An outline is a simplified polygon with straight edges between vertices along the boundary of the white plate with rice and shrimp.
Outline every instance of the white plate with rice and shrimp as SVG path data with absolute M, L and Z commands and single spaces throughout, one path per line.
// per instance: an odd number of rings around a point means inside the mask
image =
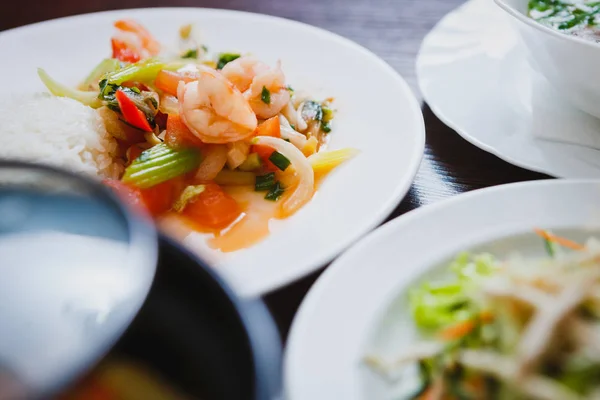
M 85 15 L 44 22 L 0 33 L 0 50 L 10 62 L 4 68 L 0 105 L 2 146 L 0 157 L 24 159 L 60 166 L 104 181 L 129 203 L 147 209 L 166 233 L 171 234 L 218 269 L 243 296 L 263 294 L 319 268 L 387 217 L 409 189 L 424 150 L 424 126 L 419 104 L 402 78 L 390 66 L 365 49 L 341 37 L 304 24 L 273 17 L 223 10 L 167 8 L 119 11 Z

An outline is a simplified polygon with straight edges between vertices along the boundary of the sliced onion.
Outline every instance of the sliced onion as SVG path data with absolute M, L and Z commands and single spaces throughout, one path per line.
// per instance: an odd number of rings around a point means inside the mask
M 195 177 L 198 181 L 212 181 L 224 167 L 227 161 L 228 148 L 224 145 L 208 145 L 204 151 L 202 151 L 203 158 L 197 170 Z
M 282 139 L 287 139 L 294 145 L 298 148 L 302 150 L 306 144 L 307 140 L 306 136 L 294 130 L 291 126 L 286 117 L 282 114 L 279 115 L 280 123 L 280 131 Z
M 308 127 L 306 122 L 293 106 L 291 100 L 283 109 L 281 112 L 286 118 L 290 124 L 294 124 L 298 131 L 303 131 Z M 301 118 L 298 120 L 299 116 Z
M 259 136 L 251 140 L 253 144 L 269 146 L 277 151 L 287 158 L 296 172 L 298 179 L 298 184 L 292 194 L 286 199 L 282 205 L 283 216 L 287 217 L 295 212 L 305 204 L 312 198 L 314 191 L 314 173 L 312 168 L 308 161 L 301 151 L 292 144 L 282 139 L 273 137 Z
M 177 97 L 167 94 L 163 94 L 159 100 L 159 109 L 162 113 L 167 114 L 179 114 L 179 105 Z

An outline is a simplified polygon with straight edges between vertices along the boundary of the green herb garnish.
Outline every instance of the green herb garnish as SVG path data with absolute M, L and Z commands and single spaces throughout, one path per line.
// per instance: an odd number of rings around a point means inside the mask
M 241 56 L 240 54 L 236 53 L 221 53 L 218 60 L 216 69 L 220 70 L 221 69 L 227 64 L 232 61 L 233 61 Z
M 310 121 L 308 120 L 321 121 L 323 118 L 323 109 L 320 103 L 310 100 L 304 103 L 302 110 L 302 116 L 305 120 Z
M 271 95 L 269 90 L 264 86 L 263 86 L 261 94 L 261 98 L 262 102 L 266 104 L 270 104 L 271 102 Z
M 322 122 L 321 125 L 321 130 L 325 133 L 330 133 L 331 131 L 331 127 L 329 123 L 327 122 Z
M 282 154 L 277 151 L 274 151 L 269 158 L 270 161 L 278 168 L 282 171 L 284 171 L 288 168 L 291 163 L 289 159 Z
M 196 49 L 191 49 L 182 55 L 182 58 L 187 59 L 197 59 L 198 55 L 198 50 Z
M 279 181 L 277 181 L 265 196 L 265 199 L 268 200 L 273 201 L 277 201 L 281 196 L 284 192 L 284 189 L 281 185 Z
M 271 172 L 264 175 L 260 175 L 256 176 L 255 185 L 255 191 L 267 191 L 271 189 L 274 185 L 275 183 L 275 173 Z
M 600 2 L 596 1 L 580 2 L 553 0 L 530 0 L 528 6 L 529 16 L 542 24 L 547 25 L 557 30 L 566 31 L 576 27 L 597 26 L 598 22 L 597 18 L 600 13 Z

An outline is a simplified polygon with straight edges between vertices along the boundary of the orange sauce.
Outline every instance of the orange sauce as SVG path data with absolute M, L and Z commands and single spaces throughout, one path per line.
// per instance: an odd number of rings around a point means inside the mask
M 265 201 L 263 192 L 255 192 L 253 187 L 246 187 L 242 186 L 234 187 L 233 186 L 224 188 L 226 192 L 232 196 L 244 209 L 244 213 L 236 222 L 226 229 L 216 234 L 207 242 L 211 248 L 220 250 L 224 252 L 229 252 L 252 246 L 265 238 L 269 233 L 269 221 L 278 216 L 280 202 Z
M 244 211 L 235 222 L 223 230 L 217 231 L 199 225 L 173 212 L 167 214 L 160 219 L 159 224 L 162 230 L 175 238 L 183 241 L 189 234 L 200 233 L 206 235 L 209 247 L 224 252 L 230 252 L 249 247 L 261 241 L 270 233 L 269 226 L 269 220 L 278 217 L 281 201 L 273 202 L 264 199 L 265 192 L 255 192 L 253 186 L 223 186 L 224 190 L 235 199 Z
M 264 200 L 265 192 L 256 192 L 252 186 L 221 186 L 224 190 L 238 202 L 244 211 L 235 222 L 225 229 L 218 231 L 204 227 L 180 216 L 179 214 L 172 212 L 162 217 L 159 221 L 159 226 L 168 234 L 182 241 L 191 234 L 203 234 L 207 236 L 207 243 L 210 248 L 224 252 L 231 252 L 250 247 L 263 240 L 270 233 L 269 224 L 272 219 L 283 219 L 288 216 L 281 214 L 281 205 L 285 200 L 286 196 L 293 192 L 291 187 L 284 196 L 276 202 Z M 321 174 L 315 177 L 315 190 L 318 188 L 327 174 Z

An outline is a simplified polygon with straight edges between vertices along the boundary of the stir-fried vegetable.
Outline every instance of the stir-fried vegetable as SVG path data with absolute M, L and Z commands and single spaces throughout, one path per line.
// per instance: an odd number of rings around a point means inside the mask
M 282 186 L 280 182 L 275 182 L 275 183 L 271 188 L 267 194 L 265 195 L 265 199 L 272 201 L 277 201 L 282 196 L 284 192 L 284 188 Z
M 187 127 L 178 114 L 169 114 L 166 127 L 165 141 L 169 146 L 176 149 L 189 148 L 200 148 L 206 145 L 198 139 Z
M 155 58 L 150 58 L 131 64 L 127 65 L 116 71 L 108 73 L 102 77 L 110 84 L 120 85 L 127 81 L 145 83 L 152 83 L 156 78 L 160 71 L 165 70 L 176 70 L 182 66 L 182 63 L 172 62 L 168 62 Z
M 146 132 L 151 132 L 153 129 L 147 119 L 146 114 L 137 107 L 133 100 L 130 99 L 126 93 L 122 90 L 116 90 L 115 97 L 118 103 L 121 112 L 126 122 L 133 126 L 138 128 Z
M 217 184 L 206 184 L 203 191 L 189 200 L 182 213 L 185 216 L 192 222 L 208 228 L 217 229 L 221 229 L 225 228 L 235 221 L 241 214 L 242 210 L 238 203 L 230 196 L 225 193 Z
M 288 159 L 283 155 L 277 151 L 275 151 L 270 155 L 269 159 L 279 170 L 284 171 L 288 168 L 291 163 L 289 159 Z
M 267 191 L 271 189 L 274 185 L 275 183 L 275 173 L 269 173 L 264 175 L 260 175 L 255 177 L 255 190 L 258 191 Z
M 230 62 L 235 60 L 241 56 L 241 54 L 235 53 L 221 53 L 217 62 L 216 69 L 219 70 L 223 68 L 224 66 Z
M 135 49 L 130 46 L 127 42 L 120 40 L 116 38 L 111 38 L 112 58 L 118 61 L 130 63 L 134 63 L 139 61 L 142 59 L 142 55 Z
M 260 156 L 256 153 L 251 153 L 253 154 L 249 154 L 245 161 L 241 164 L 240 164 L 238 168 L 242 171 L 255 171 L 259 169 L 262 165 L 262 162 Z
M 190 49 L 182 55 L 182 58 L 187 59 L 185 58 L 193 59 L 197 59 L 198 57 L 198 50 L 196 49 Z
M 290 143 L 278 138 L 260 136 L 252 139 L 253 144 L 268 146 L 272 148 L 280 153 L 289 160 L 290 164 L 294 169 L 298 177 L 298 183 L 293 191 L 283 203 L 281 208 L 283 215 L 291 215 L 310 200 L 314 191 L 314 173 L 309 163 L 306 158 L 300 150 Z
M 90 87 L 98 84 L 98 83 L 104 75 L 114 72 L 122 67 L 121 63 L 117 60 L 113 58 L 108 58 L 101 61 L 90 73 L 81 85 L 85 87 Z
M 38 67 L 38 75 L 46 87 L 54 96 L 65 97 L 78 101 L 83 104 L 94 108 L 98 108 L 102 106 L 102 102 L 98 99 L 98 95 L 94 92 L 75 90 L 54 80 L 42 69 Z
M 546 246 L 552 245 L 551 258 L 537 259 L 512 258 L 500 263 L 488 254 L 472 256 L 466 253 L 459 256 L 450 266 L 456 278 L 426 282 L 410 291 L 409 298 L 414 320 L 426 338 L 425 342 L 412 345 L 411 350 L 392 363 L 382 362 L 380 358 L 371 356 L 366 360 L 373 369 L 390 377 L 391 372 L 417 362 L 420 366 L 422 387 L 414 399 L 435 394 L 435 398 L 560 400 L 595 399 L 600 393 L 600 334 L 600 315 L 590 311 L 590 304 L 597 303 L 600 289 L 600 243 L 591 239 L 585 246 L 537 228 L 536 233 L 543 238 Z
M 106 131 L 115 139 L 115 162 L 126 166 L 120 181 L 106 181 L 126 201 L 148 210 L 153 216 L 168 219 L 176 214 L 201 229 L 221 230 L 241 216 L 242 208 L 228 193 L 241 197 L 240 188 L 226 186 L 249 186 L 262 193 L 267 201 L 280 201 L 274 216 L 284 218 L 294 213 L 312 198 L 315 188 L 315 176 L 320 177 L 354 155 L 353 151 L 348 149 L 331 152 L 320 152 L 328 141 L 325 136 L 335 115 L 331 106 L 332 98 L 318 102 L 287 85 L 280 63 L 270 66 L 249 56 L 234 63 L 244 71 L 241 78 L 238 68 L 231 65 L 223 71 L 217 71 L 241 57 L 240 53 L 220 53 L 216 60 L 208 60 L 206 46 L 193 34 L 191 25 L 181 26 L 179 52 L 162 51 L 162 46 L 145 27 L 133 20 L 123 19 L 113 23 L 116 30 L 111 40 L 112 57 L 101 60 L 76 90 L 58 83 L 40 69 L 39 76 L 50 92 L 57 96 L 69 97 L 96 109 Z
M 191 186 L 187 186 L 183 191 L 173 206 L 173 210 L 177 212 L 183 211 L 188 203 L 195 197 L 201 194 L 206 189 L 205 185 L 195 185 Z
M 123 177 L 123 182 L 134 185 L 140 188 L 148 188 L 169 180 L 197 168 L 200 162 L 200 153 L 195 149 L 189 148 L 180 150 L 176 150 L 171 148 L 165 144 L 160 144 L 145 151 L 127 168 Z

